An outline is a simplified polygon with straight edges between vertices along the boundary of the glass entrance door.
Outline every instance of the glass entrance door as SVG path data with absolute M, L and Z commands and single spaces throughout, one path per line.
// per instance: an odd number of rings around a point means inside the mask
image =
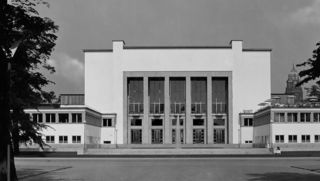
M 152 144 L 162 144 L 163 142 L 163 130 L 161 129 L 152 129 Z
M 193 129 L 193 144 L 204 144 L 204 129 Z
M 214 131 L 214 143 L 217 144 L 225 144 L 225 129 L 223 128 L 215 128 Z
M 140 129 L 132 129 L 131 132 L 131 143 L 134 144 L 141 144 L 142 142 L 142 130 Z
M 180 144 L 184 144 L 185 138 L 184 126 L 185 124 L 184 125 L 185 120 L 184 117 L 178 117 L 180 118 L 175 118 L 171 119 L 172 125 L 171 124 L 172 128 L 172 144 L 176 144 L 178 139 L 180 140 Z M 178 132 L 176 131 L 179 130 Z

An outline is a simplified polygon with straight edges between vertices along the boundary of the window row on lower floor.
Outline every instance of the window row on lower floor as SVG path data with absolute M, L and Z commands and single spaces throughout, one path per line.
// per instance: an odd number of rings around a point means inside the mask
M 301 139 L 301 143 L 310 143 L 311 141 L 311 135 L 305 134 L 303 135 L 299 135 L 299 136 Z M 298 135 L 286 135 L 288 140 L 288 143 L 298 143 Z M 285 138 L 285 135 L 275 135 L 275 142 L 278 143 L 284 143 L 285 141 L 284 142 Z M 320 134 L 318 135 L 313 135 L 314 137 L 314 142 L 316 143 L 320 143 Z
M 177 139 L 178 141 L 179 139 L 181 144 L 185 144 L 185 138 L 186 136 L 185 129 L 181 128 L 180 130 L 172 129 L 171 132 L 171 140 L 172 144 L 173 144 L 177 143 Z M 193 144 L 205 144 L 205 129 L 193 129 L 192 132 L 192 138 Z M 219 144 L 225 144 L 225 129 L 223 128 L 216 128 L 212 131 L 214 131 L 213 138 L 214 143 Z M 163 129 L 152 129 L 151 132 L 151 143 L 154 144 L 163 144 Z M 142 144 L 142 129 L 131 129 L 131 144 Z
M 66 144 L 64 143 L 69 143 L 68 138 L 69 137 L 64 135 L 58 136 L 57 136 L 58 137 L 58 141 L 56 142 L 55 138 L 57 137 L 52 135 L 47 135 L 49 136 L 45 136 L 45 139 L 46 143 L 50 143 L 53 144 L 57 143 L 61 143 Z M 72 135 L 71 138 L 72 138 L 72 142 L 69 142 L 75 144 L 81 143 L 81 136 L 77 135 Z

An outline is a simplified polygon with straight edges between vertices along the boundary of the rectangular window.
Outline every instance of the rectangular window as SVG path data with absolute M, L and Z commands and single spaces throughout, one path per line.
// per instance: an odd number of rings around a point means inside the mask
M 246 140 L 245 143 L 252 143 L 252 140 Z
M 316 122 L 320 122 L 320 113 L 313 113 L 314 115 L 314 120 L 312 121 Z
M 176 114 L 180 114 L 185 113 L 185 107 L 186 95 L 185 97 L 186 89 L 186 83 L 185 78 L 173 77 L 175 78 L 170 78 L 170 103 L 171 103 L 170 107 L 171 113 Z
M 58 115 L 59 119 L 59 123 L 68 123 L 69 121 L 69 115 L 66 113 L 61 113 Z
M 72 143 L 81 143 L 81 136 L 72 136 Z
M 46 119 L 46 123 L 55 123 L 55 118 L 56 120 L 55 113 L 47 113 L 46 115 L 45 113 Z
M 82 114 L 80 113 L 72 113 L 72 123 L 81 123 L 82 121 Z
M 278 143 L 284 143 L 284 135 L 275 135 L 275 142 Z
M 297 135 L 289 135 L 288 138 L 288 142 L 291 143 L 297 143 Z
M 131 126 L 142 126 L 142 119 L 131 119 Z
M 162 126 L 163 124 L 163 120 L 161 119 L 152 119 L 152 126 Z
M 103 121 L 103 127 L 113 127 L 112 120 L 111 118 L 104 118 Z
M 59 143 L 68 143 L 68 136 L 59 136 Z
M 131 132 L 131 144 L 141 144 L 142 142 L 142 130 L 140 129 L 132 129 Z
M 218 118 L 213 120 L 215 126 L 224 126 L 225 124 L 225 119 L 223 118 Z
M 298 122 L 297 115 L 297 113 L 288 113 L 287 115 L 288 117 L 287 118 L 288 122 Z
M 274 121 L 277 122 L 284 122 L 285 120 L 285 113 L 275 113 L 274 116 Z
M 244 126 L 249 126 L 247 127 L 252 126 L 253 126 L 253 118 L 244 118 Z
M 318 143 L 320 142 L 320 135 L 315 135 L 314 138 L 315 142 Z
M 177 123 L 177 119 L 172 119 L 172 126 L 176 126 Z M 184 119 L 179 119 L 180 126 L 183 126 L 184 124 Z
M 301 122 L 310 122 L 310 114 L 312 113 L 301 113 L 300 116 Z
M 46 143 L 55 143 L 55 139 L 54 138 L 56 137 L 52 136 L 46 136 Z
M 204 119 L 193 119 L 193 126 L 203 126 L 204 124 Z
M 33 121 L 35 122 L 42 123 L 43 122 L 42 115 L 41 113 L 36 113 L 32 114 Z
M 310 135 L 301 135 L 301 142 L 304 143 L 309 143 L 310 141 Z

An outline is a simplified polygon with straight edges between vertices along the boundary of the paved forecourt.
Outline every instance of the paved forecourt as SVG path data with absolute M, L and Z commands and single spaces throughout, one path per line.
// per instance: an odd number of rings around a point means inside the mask
M 19 180 L 88 180 L 97 181 L 110 180 L 114 181 L 121 180 L 137 180 L 141 181 L 158 180 L 201 180 L 205 181 L 220 180 L 296 180 L 320 180 L 320 158 L 313 157 L 311 158 L 290 158 L 271 157 L 267 158 L 16 158 L 16 164 Z

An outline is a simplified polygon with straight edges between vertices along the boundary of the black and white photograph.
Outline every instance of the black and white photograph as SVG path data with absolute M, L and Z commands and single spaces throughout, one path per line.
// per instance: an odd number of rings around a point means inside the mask
M 0 181 L 184 181 L 320 181 L 320 0 L 116 0 L 0 0 Z

